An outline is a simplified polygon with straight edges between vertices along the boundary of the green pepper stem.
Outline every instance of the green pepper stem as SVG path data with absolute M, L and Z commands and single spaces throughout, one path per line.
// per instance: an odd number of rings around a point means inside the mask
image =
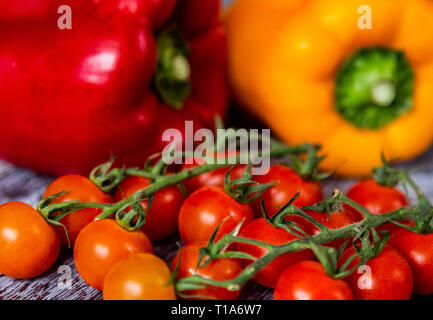
M 378 81 L 372 86 L 371 91 L 371 97 L 374 104 L 381 107 L 389 107 L 394 102 L 397 93 L 396 88 L 392 80 L 384 79 Z
M 343 63 L 336 78 L 335 101 L 335 108 L 348 122 L 357 127 L 365 129 L 379 130 L 413 108 L 415 84 L 415 73 L 407 57 L 404 52 L 384 47 L 366 47 L 357 51 Z

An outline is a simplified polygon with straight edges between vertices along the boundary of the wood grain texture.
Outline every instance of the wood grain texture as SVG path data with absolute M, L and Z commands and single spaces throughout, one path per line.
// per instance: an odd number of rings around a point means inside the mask
M 49 299 L 60 300 L 70 300 L 74 299 L 87 300 L 102 299 L 100 292 L 86 285 L 80 278 L 75 269 L 71 251 L 63 250 L 60 255 L 57 263 L 45 274 L 35 279 L 29 280 L 14 280 L 4 276 L 0 275 L 0 300 L 8 300 L 25 299 L 38 300 Z M 37 204 L 44 190 L 53 178 L 20 168 L 16 168 L 9 164 L 0 161 L 0 204 L 9 201 L 23 201 L 33 206 Z M 433 199 L 433 149 L 428 154 L 403 166 L 407 168 L 418 168 L 413 173 L 414 178 L 431 199 Z M 272 299 L 272 291 L 250 282 L 242 291 L 241 299 L 262 300 Z M 155 253 L 170 264 L 178 248 L 179 239 L 176 237 L 155 245 Z M 58 268 L 63 265 L 70 266 L 72 271 L 72 289 L 59 289 L 58 284 L 62 274 L 58 272 Z M 344 191 L 354 182 L 350 180 L 332 180 L 325 183 L 325 192 L 328 197 L 334 188 L 338 188 Z

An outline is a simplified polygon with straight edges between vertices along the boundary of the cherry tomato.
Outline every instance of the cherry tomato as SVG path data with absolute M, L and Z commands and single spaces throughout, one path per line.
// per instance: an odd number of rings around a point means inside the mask
M 142 231 L 153 241 L 163 240 L 176 233 L 179 212 L 185 198 L 180 189 L 176 186 L 169 186 L 157 192 L 154 197 L 150 210 L 146 218 L 145 224 L 142 228 Z M 116 188 L 115 197 L 116 201 L 120 201 L 126 199 L 136 192 L 149 186 L 151 180 L 141 177 L 129 176 Z M 147 210 L 148 199 L 142 203 L 144 209 Z
M 302 178 L 293 170 L 283 165 L 274 165 L 266 175 L 257 175 L 252 179 L 262 184 L 278 181 L 278 183 L 263 193 L 263 199 L 267 213 L 271 217 L 274 215 L 285 205 L 299 192 L 301 192 L 299 197 L 293 204 L 299 207 L 313 205 L 323 200 L 323 192 L 321 183 L 316 181 L 309 181 Z M 254 209 L 257 216 L 262 216 L 260 200 L 259 200 L 254 203 Z
M 389 241 L 389 244 L 400 252 L 407 260 L 413 272 L 414 282 L 414 289 L 415 293 L 424 295 L 433 294 L 433 234 L 424 235 L 418 234 L 402 228 L 398 228 L 393 232 Z
M 402 192 L 395 188 L 385 187 L 380 185 L 374 180 L 365 180 L 356 184 L 347 192 L 347 196 L 354 201 L 367 209 L 374 214 L 378 215 L 388 213 L 399 209 L 408 205 L 405 195 Z M 377 229 L 380 230 L 387 230 L 391 232 L 397 228 L 393 223 L 389 223 Z M 348 206 L 344 206 L 348 209 L 359 215 L 358 211 Z
M 120 227 L 115 220 L 104 219 L 93 222 L 86 226 L 80 233 L 77 239 L 74 251 L 74 259 L 77 270 L 83 280 L 91 286 L 99 290 L 102 290 L 104 279 L 108 271 L 115 263 L 132 254 L 137 253 L 148 253 L 153 251 L 151 242 L 145 234 L 141 231 L 129 232 Z
M 256 240 L 274 245 L 284 245 L 296 239 L 296 237 L 284 229 L 280 228 L 276 228 L 267 222 L 265 218 L 258 218 L 249 223 L 240 233 L 240 237 Z M 269 287 L 274 287 L 279 277 L 288 266 L 303 260 L 313 260 L 314 258 L 313 253 L 309 250 L 304 250 L 297 252 L 289 253 L 277 258 L 257 274 L 254 278 L 255 281 L 262 285 Z M 237 251 L 245 252 L 255 257 L 261 258 L 269 251 L 262 247 L 239 243 L 236 245 Z M 243 260 L 242 263 L 246 266 L 253 262 L 250 260 Z
M 106 194 L 101 191 L 86 177 L 79 175 L 67 175 L 59 178 L 52 182 L 45 191 L 43 197 L 47 197 L 64 191 L 69 191 L 69 193 L 55 199 L 52 203 L 60 203 L 74 200 L 78 200 L 81 202 L 112 203 L 112 199 L 110 195 Z M 96 218 L 102 211 L 101 209 L 93 208 L 87 208 L 71 213 L 59 221 L 65 226 L 68 231 L 70 244 L 73 248 L 78 235 L 82 229 Z M 62 244 L 68 246 L 68 240 L 65 231 L 63 227 L 56 227 L 59 233 Z
M 217 187 L 224 188 L 226 173 L 230 170 L 230 166 L 218 169 L 200 175 L 184 181 L 183 184 L 188 192 L 191 193 L 203 187 Z M 241 178 L 244 173 L 245 173 L 246 167 L 245 165 L 236 165 L 232 170 L 230 174 L 230 179 L 233 180 Z M 194 164 L 185 164 L 182 166 L 182 170 L 192 169 L 200 165 L 193 159 Z M 218 158 L 223 156 L 217 156 Z M 205 159 L 202 160 L 205 161 Z
M 303 261 L 291 266 L 287 268 L 278 280 L 274 293 L 274 300 L 353 300 L 354 296 L 352 291 L 348 285 L 342 280 L 334 279 L 328 276 L 320 263 L 311 261 Z
M 316 220 L 332 230 L 336 230 L 345 227 L 349 226 L 357 222 L 361 221 L 360 217 L 351 211 L 342 209 L 343 211 L 332 213 L 330 217 L 327 212 L 323 213 L 319 212 L 309 211 L 308 214 Z M 338 239 L 340 240 L 335 240 L 327 244 L 327 246 L 332 247 L 338 250 L 347 240 L 348 239 Z M 313 229 L 312 235 L 316 235 L 320 233 L 320 230 L 309 222 L 306 222 L 309 224 L 310 230 Z M 350 242 L 348 242 L 347 246 L 350 246 Z
M 244 225 L 253 219 L 254 214 L 252 210 L 248 205 L 239 203 L 225 193 L 223 189 L 214 187 L 205 187 L 196 191 L 186 199 L 180 211 L 179 218 L 179 230 L 181 238 L 186 245 L 198 242 L 207 242 L 220 224 L 221 224 L 215 240 L 219 240 L 224 235 L 233 231 L 238 224 L 244 220 Z
M 413 288 L 413 277 L 411 268 L 405 258 L 395 249 L 387 245 L 378 256 L 369 260 L 362 269 L 359 269 L 344 279 L 350 286 L 357 300 L 409 300 L 412 294 Z M 355 249 L 352 247 L 345 251 L 339 260 L 340 265 L 344 263 L 349 258 L 355 254 Z M 348 268 L 353 268 L 359 265 L 359 258 L 355 258 Z
M 176 300 L 176 295 L 174 285 L 169 283 L 171 276 L 170 270 L 164 261 L 154 255 L 147 253 L 138 253 L 130 256 L 118 262 L 110 269 L 105 278 L 103 288 L 103 296 L 104 300 Z
M 24 203 L 16 202 L 10 202 L 0 206 L 0 272 L 7 276 L 17 279 L 33 278 L 47 271 L 54 263 L 58 257 L 60 246 L 60 241 L 57 233 L 43 218 L 39 213 L 30 206 Z
M 172 263 L 172 269 L 174 271 L 179 262 L 179 255 L 181 260 L 177 279 L 180 279 L 197 275 L 207 279 L 218 281 L 226 281 L 235 279 L 242 271 L 242 266 L 237 260 L 228 258 L 212 260 L 206 267 L 196 268 L 199 257 L 199 252 L 200 248 L 206 246 L 206 242 L 202 244 L 198 243 L 192 245 L 188 245 L 182 248 L 179 254 L 177 254 Z M 204 296 L 214 300 L 235 300 L 239 295 L 240 291 L 230 291 L 224 288 L 205 288 L 207 289 L 185 291 L 184 294 L 190 296 L 200 296 L 205 300 Z

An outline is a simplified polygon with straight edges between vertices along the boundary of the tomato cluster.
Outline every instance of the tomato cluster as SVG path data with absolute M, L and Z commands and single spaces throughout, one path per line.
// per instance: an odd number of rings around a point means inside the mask
M 323 200 L 322 183 L 304 178 L 285 165 L 274 165 L 266 175 L 252 177 L 259 183 L 277 182 L 264 192 L 260 200 L 244 203 L 235 200 L 223 189 L 227 168 L 220 169 L 186 181 L 188 196 L 183 188 L 177 185 L 161 188 L 152 198 L 141 201 L 141 205 L 146 212 L 146 222 L 137 230 L 125 230 L 115 218 L 97 219 L 104 209 L 98 208 L 82 208 L 59 218 L 57 223 L 50 225 L 38 211 L 23 203 L 13 202 L 0 205 L 0 272 L 10 277 L 19 279 L 36 277 L 49 269 L 57 259 L 61 244 L 73 248 L 76 268 L 82 279 L 91 286 L 103 292 L 104 299 L 175 299 L 179 296 L 184 299 L 209 299 L 226 300 L 239 298 L 241 287 L 196 286 L 185 287 L 181 293 L 176 290 L 176 283 L 194 275 L 210 281 L 233 282 L 257 260 L 267 255 L 269 248 L 252 243 L 283 246 L 301 237 L 319 235 L 320 224 L 334 231 L 364 220 L 360 211 L 346 204 L 333 214 L 312 211 L 313 206 Z M 390 240 L 378 254 L 371 258 L 359 269 L 343 277 L 333 277 L 316 258 L 312 249 L 304 249 L 280 255 L 261 268 L 251 279 L 264 286 L 274 289 L 274 299 L 292 300 L 305 299 L 345 300 L 350 299 L 408 299 L 414 294 L 433 294 L 433 234 L 418 234 L 389 223 L 378 229 L 392 234 Z M 44 197 L 54 196 L 53 204 L 67 203 L 74 200 L 83 203 L 89 202 L 107 204 L 124 201 L 153 183 L 149 178 L 127 176 L 110 194 L 103 192 L 84 176 L 68 175 L 57 179 L 45 190 Z M 375 215 L 381 215 L 408 205 L 405 195 L 393 187 L 383 187 L 372 179 L 356 183 L 346 195 Z M 185 246 L 181 248 L 169 267 L 153 253 L 153 242 L 168 238 L 178 232 Z M 275 219 L 285 205 L 291 201 L 298 208 L 310 206 L 306 212 L 318 225 L 306 217 L 294 216 L 283 217 L 283 221 L 290 222 L 286 226 L 296 225 L 298 233 L 292 232 Z M 347 264 L 347 268 L 356 268 L 361 261 L 356 249 L 348 245 L 339 257 L 338 265 Z M 225 235 L 242 239 L 216 251 L 217 244 Z M 231 172 L 232 179 L 239 179 L 245 170 L 244 165 Z M 324 245 L 339 250 L 345 240 L 334 240 Z M 127 215 L 133 207 L 127 205 L 122 212 Z

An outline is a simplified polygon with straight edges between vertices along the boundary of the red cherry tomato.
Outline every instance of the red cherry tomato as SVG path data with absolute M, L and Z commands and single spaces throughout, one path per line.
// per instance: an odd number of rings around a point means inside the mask
M 313 205 L 323 200 L 323 193 L 322 186 L 320 182 L 306 180 L 302 178 L 293 170 L 283 165 L 274 165 L 266 175 L 256 175 L 253 179 L 261 184 L 270 183 L 275 181 L 279 182 L 263 194 L 263 199 L 267 213 L 271 217 L 274 215 L 298 193 L 301 192 L 299 197 L 293 204 L 299 207 Z M 254 209 L 257 216 L 262 216 L 260 201 L 259 200 L 254 203 Z
M 116 263 L 109 271 L 104 281 L 103 292 L 103 296 L 104 300 L 176 300 L 174 285 L 168 285 L 171 277 L 170 271 L 164 261 L 154 255 L 147 253 L 139 253 L 130 256 Z
M 359 269 L 344 279 L 350 286 L 357 300 L 409 300 L 412 294 L 413 288 L 413 277 L 411 268 L 405 258 L 395 249 L 387 245 L 378 256 L 369 260 L 362 269 Z M 355 249 L 352 247 L 344 252 L 339 261 L 340 266 L 349 258 L 355 254 Z M 353 268 L 359 265 L 359 258 L 355 258 L 348 268 Z
M 42 217 L 39 213 L 30 206 L 24 203 L 16 202 L 10 202 L 0 206 L 0 273 L 16 279 L 24 279 L 36 277 L 49 269 L 54 263 L 57 258 L 60 247 L 60 241 L 57 233 Z
M 183 184 L 188 192 L 191 193 L 203 187 L 217 187 L 224 188 L 225 177 L 227 173 L 230 168 L 221 168 L 213 171 L 208 172 L 193 178 L 184 181 Z M 245 165 L 239 165 L 234 167 L 230 174 L 230 179 L 235 180 L 241 178 L 245 171 Z M 191 169 L 197 167 L 197 164 L 192 164 L 188 165 L 186 164 L 183 166 L 183 170 Z
M 256 240 L 274 245 L 284 245 L 298 238 L 281 228 L 276 228 L 267 222 L 265 218 L 258 218 L 249 223 L 240 233 L 240 237 Z M 313 260 L 314 258 L 313 253 L 309 250 L 304 250 L 297 252 L 289 253 L 277 258 L 257 274 L 254 278 L 255 281 L 262 285 L 269 287 L 274 287 L 279 277 L 288 266 L 303 260 Z M 237 251 L 244 252 L 258 258 L 263 257 L 268 251 L 266 248 L 246 244 L 238 243 L 236 246 Z M 251 264 L 252 260 L 243 260 L 242 262 L 245 266 Z
M 424 295 L 433 294 L 433 234 L 424 235 L 418 234 L 402 228 L 399 228 L 393 232 L 389 241 L 389 244 L 399 251 L 407 260 L 413 272 L 414 282 L 414 289 L 415 293 Z
M 112 203 L 112 199 L 110 195 L 106 194 L 101 191 L 86 177 L 79 175 L 66 175 L 54 180 L 46 189 L 43 197 L 47 197 L 64 191 L 71 191 L 68 193 L 55 199 L 52 203 L 60 203 L 74 200 L 78 200 L 81 202 Z M 65 226 L 68 231 L 70 244 L 73 248 L 77 237 L 81 230 L 95 219 L 102 211 L 101 209 L 93 208 L 87 208 L 71 213 L 59 221 Z M 68 246 L 68 240 L 65 231 L 63 227 L 56 227 L 63 245 Z
M 254 214 L 252 210 L 248 205 L 239 203 L 232 198 L 221 189 L 214 187 L 205 187 L 196 191 L 186 199 L 180 211 L 179 218 L 179 230 L 181 238 L 186 245 L 199 242 L 207 242 L 219 225 L 220 227 L 215 240 L 219 240 L 224 235 L 233 231 L 238 224 L 244 220 L 244 225 L 253 219 Z
M 214 170 L 192 178 L 184 181 L 183 183 L 187 191 L 191 193 L 203 187 L 217 187 L 224 188 L 225 182 L 225 177 L 227 173 L 231 166 L 227 166 L 227 167 Z M 232 170 L 230 174 L 230 180 L 240 179 L 245 172 L 246 166 L 244 165 L 236 165 Z M 182 166 L 182 170 L 192 169 L 200 165 L 197 161 L 197 158 L 189 158 L 191 164 L 185 164 Z M 216 162 L 221 158 L 226 158 L 230 157 L 230 153 L 226 152 L 225 154 L 217 154 L 215 161 Z M 198 159 L 204 163 L 207 160 L 204 158 Z M 239 154 L 237 151 L 235 155 Z
M 380 185 L 374 180 L 364 180 L 356 184 L 347 192 L 347 196 L 354 201 L 367 209 L 374 214 L 378 215 L 388 213 L 399 209 L 408 205 L 405 195 L 399 190 L 395 188 L 385 187 Z M 390 223 L 378 228 L 378 230 L 384 230 L 393 231 L 396 227 L 394 224 Z M 358 211 L 348 206 L 344 206 L 348 209 L 359 215 Z
M 334 279 L 328 276 L 320 263 L 311 261 L 303 261 L 289 267 L 284 272 L 278 280 L 274 293 L 274 300 L 353 300 L 354 296 L 349 286 L 342 280 Z
M 340 228 L 346 227 L 355 223 L 361 221 L 360 217 L 352 212 L 348 210 L 342 210 L 344 211 L 332 213 L 330 217 L 326 211 L 325 213 L 310 211 L 307 213 L 313 218 L 327 227 L 332 230 L 342 229 Z M 332 247 L 338 250 L 344 243 L 348 239 L 338 239 L 340 240 L 335 240 L 327 244 L 327 246 Z M 317 227 L 313 226 L 310 222 L 308 222 L 309 228 L 313 230 L 312 235 L 316 235 L 321 232 Z M 350 243 L 347 244 L 350 246 Z
M 234 259 L 216 259 L 209 263 L 206 267 L 196 268 L 199 257 L 199 252 L 200 248 L 206 246 L 203 242 L 183 247 L 173 260 L 172 265 L 172 269 L 174 271 L 179 262 L 179 256 L 181 257 L 180 266 L 177 279 L 180 279 L 197 275 L 207 279 L 218 281 L 226 281 L 235 279 L 242 271 L 242 267 L 238 261 Z M 209 299 L 218 300 L 236 300 L 241 291 L 230 291 L 224 288 L 205 288 L 207 289 L 193 290 L 182 292 L 188 296 L 194 296 L 209 297 Z
M 82 230 L 78 236 L 74 250 L 74 258 L 76 267 L 78 272 L 84 281 L 91 286 L 99 290 L 102 290 L 104 279 L 107 273 L 114 264 L 134 253 L 150 253 L 153 251 L 151 242 L 145 234 L 141 231 L 129 232 L 120 227 L 115 220 L 104 219 L 96 221 L 91 223 Z
M 153 241 L 163 240 L 176 233 L 179 211 L 185 198 L 180 189 L 176 186 L 169 186 L 157 192 L 154 197 L 150 210 L 146 218 L 145 224 L 142 228 L 142 231 Z M 120 201 L 126 199 L 136 192 L 149 186 L 150 182 L 149 179 L 133 176 L 129 176 L 117 187 L 115 194 L 116 201 Z M 142 203 L 144 209 L 147 210 L 148 201 L 147 200 Z

